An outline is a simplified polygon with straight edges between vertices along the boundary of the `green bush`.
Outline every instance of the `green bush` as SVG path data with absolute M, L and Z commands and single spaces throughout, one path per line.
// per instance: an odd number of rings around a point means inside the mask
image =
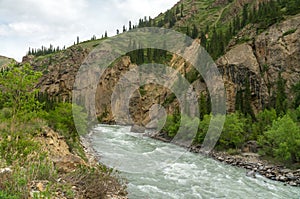
M 162 131 L 167 133 L 169 137 L 174 137 L 178 131 L 180 123 L 179 125 L 179 123 L 176 119 L 176 117 L 172 115 L 168 115 L 166 119 L 166 121 L 164 127 L 163 126 Z
M 281 161 L 291 162 L 292 163 L 300 161 L 300 128 L 298 124 L 292 120 L 292 119 L 288 114 L 282 117 L 275 120 L 269 130 L 265 132 L 261 137 L 260 135 L 258 142 L 262 149 L 263 154 L 272 156 Z
M 176 137 L 177 142 L 179 141 L 183 143 L 183 144 L 187 144 L 196 137 L 195 133 L 197 133 L 199 121 L 199 118 L 195 117 L 190 117 L 186 115 L 182 115 L 180 120 L 177 123 L 178 128 L 180 126 L 181 129 L 180 134 L 179 133 Z M 178 129 L 179 132 L 179 128 Z
M 289 35 L 289 34 L 293 34 L 297 29 L 298 28 L 295 28 L 287 31 L 282 35 L 283 37 Z
M 196 143 L 201 143 L 203 142 L 209 127 L 210 122 L 211 118 L 211 115 L 204 115 L 203 120 L 200 121 L 199 124 L 198 130 L 195 140 Z
M 220 146 L 223 148 L 239 148 L 246 140 L 246 134 L 245 129 L 246 119 L 239 113 L 233 113 L 227 115 L 226 118 L 222 132 L 222 133 L 219 140 Z
M 78 106 L 72 108 L 72 104 L 68 103 L 58 103 L 54 110 L 49 111 L 49 113 L 46 117 L 49 123 L 50 127 L 51 127 L 63 134 L 66 138 L 71 138 L 75 140 L 78 135 L 77 130 L 80 132 L 86 132 L 87 128 L 86 124 L 87 114 L 84 113 L 82 108 Z M 75 115 L 77 116 L 81 116 L 81 118 L 80 118 L 75 121 L 74 122 L 73 114 L 73 110 Z M 78 129 L 75 128 L 78 127 Z M 76 121 L 76 126 L 75 124 Z
M 49 126 L 58 132 L 63 136 L 65 137 L 66 142 L 70 148 L 71 152 L 77 153 L 80 157 L 85 158 L 85 156 L 82 148 L 80 145 L 79 137 L 79 133 L 84 134 L 88 132 L 87 125 L 87 114 L 83 112 L 83 108 L 75 105 L 72 108 L 72 104 L 68 103 L 58 103 L 55 108 L 54 110 L 49 111 L 49 113 L 43 117 L 48 121 Z M 76 121 L 74 121 L 73 114 L 73 113 L 76 114 Z
M 0 190 L 0 198 L 3 199 L 19 199 L 19 196 L 10 194 L 5 191 Z
M 246 119 L 239 113 L 235 113 L 231 114 L 227 114 L 226 119 L 223 127 L 222 132 L 218 141 L 218 147 L 224 149 L 234 148 L 238 148 L 245 142 L 246 138 L 245 128 L 246 126 Z M 197 135 L 195 139 L 196 144 L 197 143 L 201 143 L 203 142 L 206 135 L 207 134 L 210 123 L 212 123 L 211 126 L 210 134 L 206 137 L 206 141 L 208 142 L 213 141 L 218 138 L 216 134 L 213 133 L 216 132 L 220 132 L 220 125 L 221 121 L 223 120 L 223 116 L 219 115 L 214 116 L 208 115 L 204 115 L 204 117 L 202 121 L 200 121 Z
M 262 133 L 269 129 L 272 124 L 273 121 L 277 119 L 277 117 L 275 109 L 270 109 L 272 110 L 265 109 L 265 110 L 258 113 L 256 117 L 257 121 L 256 122 L 252 124 L 252 128 L 253 132 L 251 135 L 251 139 L 253 140 L 257 140 L 258 136 L 262 135 Z
M 12 110 L 9 108 L 4 108 L 0 110 L 0 121 L 3 121 L 8 119 L 12 117 Z

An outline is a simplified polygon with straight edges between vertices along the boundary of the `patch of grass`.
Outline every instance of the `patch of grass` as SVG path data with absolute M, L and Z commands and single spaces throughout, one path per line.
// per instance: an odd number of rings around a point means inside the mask
M 296 32 L 297 28 L 293 28 L 295 29 L 291 29 L 285 32 L 285 34 L 284 32 L 282 36 L 284 37 L 285 36 L 292 34 Z
M 176 100 L 176 96 L 173 92 L 171 95 L 169 95 L 163 103 L 163 107 L 164 106 L 171 104 L 173 101 L 174 103 L 175 98 Z

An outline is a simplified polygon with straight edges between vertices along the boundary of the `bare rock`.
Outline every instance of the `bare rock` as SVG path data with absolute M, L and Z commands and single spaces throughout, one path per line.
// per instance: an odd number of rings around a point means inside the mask
M 145 127 L 137 125 L 133 125 L 135 126 L 132 126 L 130 131 L 132 132 L 139 133 L 144 133 L 145 131 Z

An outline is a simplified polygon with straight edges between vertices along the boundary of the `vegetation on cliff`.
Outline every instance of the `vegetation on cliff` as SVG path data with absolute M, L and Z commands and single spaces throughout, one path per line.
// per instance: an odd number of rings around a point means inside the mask
M 13 63 L 8 70 L 1 70 L 0 75 L 0 140 L 0 198 L 14 199 L 21 198 L 52 198 L 56 197 L 63 198 L 101 198 L 105 197 L 109 194 L 124 190 L 112 173 L 112 169 L 88 160 L 79 139 L 79 136 L 76 131 L 72 115 L 72 105 L 68 103 L 54 103 L 51 108 L 45 106 L 46 102 L 37 98 L 38 89 L 34 88 L 38 79 L 42 74 L 33 70 L 31 66 L 27 64 L 21 66 Z M 82 112 L 82 120 L 87 116 Z M 79 106 L 77 111 L 82 111 Z
M 146 26 L 172 28 L 186 34 L 201 43 L 215 60 L 238 45 L 244 44 L 244 48 L 250 49 L 242 54 L 249 64 L 241 63 L 234 66 L 238 59 L 237 54 L 231 56 L 233 61 L 229 62 L 227 58 L 232 55 L 223 58 L 228 62 L 226 67 L 220 69 L 225 77 L 230 76 L 235 94 L 228 99 L 234 108 L 227 116 L 223 132 L 217 144 L 217 149 L 236 153 L 249 141 L 256 141 L 259 145 L 261 154 L 270 159 L 275 159 L 283 163 L 299 167 L 300 157 L 299 151 L 300 147 L 299 129 L 300 117 L 300 83 L 294 84 L 299 81 L 298 77 L 289 78 L 291 73 L 298 74 L 299 59 L 291 59 L 300 51 L 297 47 L 295 51 L 288 45 L 297 42 L 298 26 L 294 27 L 291 21 L 299 19 L 295 17 L 300 11 L 299 0 L 257 1 L 244 0 L 226 1 L 216 1 L 212 0 L 200 1 L 186 1 L 182 0 L 170 10 L 154 19 L 146 18 L 140 19 L 137 26 L 129 24 L 128 30 Z M 70 101 L 74 77 L 80 65 L 88 53 L 101 42 L 93 37 L 91 41 L 81 42 L 77 39 L 77 44 L 67 49 L 56 49 L 52 47 L 39 49 L 30 49 L 28 59 L 23 62 L 30 62 L 36 70 L 42 71 L 43 75 L 38 85 L 43 89 L 39 94 L 32 86 L 20 88 L 24 92 L 33 89 L 29 96 L 24 95 L 20 98 L 13 98 L 11 92 L 3 92 L 1 99 L 2 127 L 6 129 L 2 140 L 12 140 L 11 133 L 17 131 L 26 132 L 26 128 L 32 128 L 39 124 L 50 127 L 65 137 L 71 151 L 83 157 L 82 152 L 72 119 L 72 115 L 69 103 L 56 103 Z M 209 113 L 211 108 L 209 95 L 205 88 L 199 88 L 199 98 L 200 114 L 199 118 L 190 118 L 180 115 L 175 95 L 162 89 L 158 89 L 151 93 L 153 87 L 147 85 L 139 88 L 139 105 L 132 108 L 142 107 L 146 111 L 155 102 L 164 106 L 168 111 L 167 122 L 161 131 L 170 138 L 174 137 L 180 125 L 180 118 L 184 117 L 186 127 L 195 120 L 200 120 L 197 136 L 194 140 L 195 145 L 201 144 L 205 136 L 211 117 L 219 117 Z M 101 94 L 109 95 L 118 79 L 117 74 L 111 74 L 113 70 L 120 74 L 128 69 L 132 64 L 155 63 L 172 64 L 192 84 L 204 84 L 200 74 L 186 63 L 182 62 L 166 52 L 159 49 L 140 49 L 127 53 L 130 59 L 118 60 L 117 67 L 112 66 L 107 73 L 99 89 Z M 97 104 L 99 118 L 106 122 L 113 122 L 111 117 L 110 102 L 106 101 L 103 96 L 98 95 L 106 104 Z M 3 78 L 11 78 L 2 84 L 13 92 L 15 88 L 9 86 L 17 75 L 7 75 L 13 72 L 18 72 L 20 68 L 14 67 L 9 71 L 2 71 Z M 137 110 L 134 116 L 141 125 L 148 119 L 138 114 L 143 110 Z M 286 52 L 290 57 L 280 57 L 281 60 L 271 61 L 270 57 L 277 57 L 278 52 Z M 270 50 L 270 44 L 274 40 L 282 46 Z M 10 164 L 19 157 L 7 156 L 6 160 Z M 30 80 L 36 80 L 41 74 L 35 72 Z M 15 141 L 28 135 L 23 136 L 13 133 Z M 249 61 L 250 53 L 255 57 L 255 63 Z M 35 130 L 28 130 L 39 134 L 41 126 Z M 271 32 L 270 27 L 283 26 Z M 133 41 L 128 46 L 140 46 Z M 254 102 L 259 100 L 261 104 L 254 106 Z M 249 67 L 258 67 L 251 71 Z M 288 20 L 288 25 L 281 24 Z M 128 31 L 124 25 L 123 32 Z M 277 37 L 270 38 L 271 33 Z M 293 80 L 287 85 L 287 80 Z M 242 49 L 238 48 L 233 54 Z M 30 66 L 24 65 L 24 69 Z M 255 40 L 260 37 L 259 41 Z
M 221 5 L 213 4 L 213 1 L 181 1 L 165 13 L 160 15 L 154 19 L 148 18 L 140 19 L 138 27 L 145 27 L 149 26 L 171 28 L 183 32 L 194 39 L 198 39 L 202 45 L 215 60 L 228 51 L 233 45 L 254 41 L 252 45 L 255 49 L 255 36 L 256 36 L 269 29 L 272 25 L 277 24 L 299 13 L 300 11 L 300 0 L 294 0 L 290 1 L 284 0 L 272 0 L 270 1 L 221 1 Z M 299 167 L 300 131 L 299 108 L 300 83 L 293 85 L 289 94 L 295 96 L 293 101 L 289 101 L 287 90 L 286 80 L 282 76 L 281 71 L 278 71 L 278 77 L 274 80 L 273 85 L 269 82 L 268 88 L 274 92 L 269 95 L 268 102 L 259 110 L 253 110 L 252 100 L 253 90 L 255 86 L 251 85 L 249 77 L 244 78 L 242 82 L 242 89 L 238 84 L 235 88 L 236 90 L 235 101 L 235 112 L 227 115 L 222 134 L 217 145 L 217 149 L 224 150 L 236 151 L 249 141 L 254 140 L 258 142 L 260 149 L 260 153 L 268 159 L 273 158 L 285 164 L 295 164 L 294 166 Z M 197 136 L 195 139 L 195 144 L 201 144 L 205 136 L 211 117 L 217 117 L 209 114 L 210 111 L 209 96 L 205 97 L 201 92 L 199 99 L 200 113 L 200 123 Z M 173 113 L 168 115 L 166 123 L 162 130 L 163 133 L 169 137 L 174 137 L 180 125 L 186 125 L 194 120 L 194 118 L 189 119 L 179 114 L 179 111 L 173 111 Z M 144 61 L 144 57 L 148 54 L 146 49 L 142 53 L 139 51 L 129 54 L 133 61 L 138 60 L 140 55 Z M 239 36 L 248 27 L 254 27 L 254 37 L 246 34 Z M 163 105 L 167 107 L 174 102 L 175 97 L 171 95 L 164 101 Z M 287 31 L 283 32 L 282 37 L 295 33 L 298 27 L 294 27 Z M 262 73 L 266 73 L 269 69 L 268 64 L 262 64 Z M 180 117 L 184 118 L 183 124 L 180 124 Z M 196 75 L 196 79 L 201 78 L 200 75 Z M 282 64 L 282 68 L 287 67 Z M 210 20 L 215 21 L 212 24 Z

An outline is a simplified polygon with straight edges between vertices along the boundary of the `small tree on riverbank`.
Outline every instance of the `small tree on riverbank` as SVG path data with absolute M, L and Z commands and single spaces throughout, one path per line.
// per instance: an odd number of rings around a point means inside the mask
M 35 101 L 35 97 L 38 91 L 35 87 L 38 80 L 42 74 L 39 72 L 34 71 L 30 65 L 26 64 L 22 66 L 17 66 L 19 65 L 13 63 L 10 69 L 0 74 L 0 99 L 1 103 L 3 103 L 5 107 L 11 108 L 12 120 L 11 118 L 12 125 L 11 129 L 13 132 L 13 125 L 16 121 L 16 117 L 20 116 L 37 111 L 41 108 L 42 104 L 40 104 L 36 99 Z

